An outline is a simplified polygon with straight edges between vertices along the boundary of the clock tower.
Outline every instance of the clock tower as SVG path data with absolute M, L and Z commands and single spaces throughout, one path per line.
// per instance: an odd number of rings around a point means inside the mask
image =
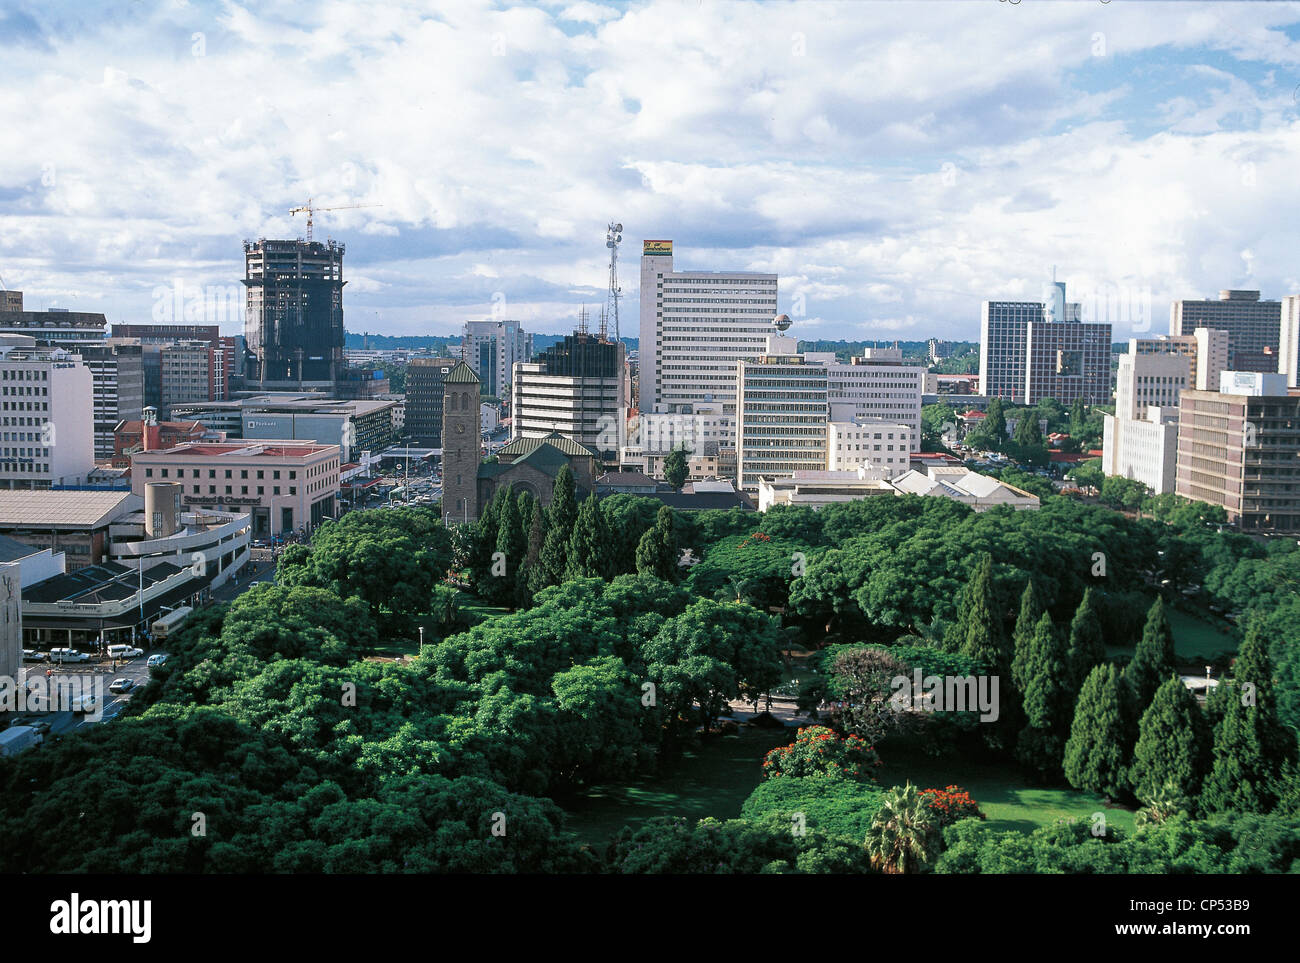
M 444 522 L 451 524 L 476 521 L 479 513 L 478 494 L 478 472 L 481 462 L 480 419 L 480 378 L 464 361 L 459 361 L 447 374 L 444 380 L 442 439 L 442 515 Z

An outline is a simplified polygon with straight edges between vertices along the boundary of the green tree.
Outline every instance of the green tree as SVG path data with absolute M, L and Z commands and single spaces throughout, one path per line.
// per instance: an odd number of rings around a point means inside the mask
M 649 573 L 667 581 L 675 581 L 678 573 L 677 559 L 679 555 L 674 525 L 674 515 L 672 509 L 667 506 L 661 506 L 657 514 L 655 524 L 643 534 L 637 546 L 636 557 L 636 568 L 638 573 Z
M 1119 672 L 1113 664 L 1098 664 L 1091 670 L 1081 688 L 1064 754 L 1064 773 L 1071 785 L 1078 789 L 1100 793 L 1114 799 L 1125 793 L 1128 781 L 1125 755 L 1126 733 L 1122 711 L 1122 692 Z
M 1269 812 L 1277 803 L 1276 788 L 1287 765 L 1296 759 L 1296 736 L 1279 721 L 1273 683 L 1273 668 L 1259 622 L 1252 622 L 1234 664 L 1231 683 L 1219 685 L 1224 691 L 1221 717 L 1215 725 L 1213 734 L 1214 762 L 1201 794 L 1201 809 L 1207 812 Z
M 546 573 L 541 561 L 541 557 L 546 537 L 546 526 L 547 514 L 538 504 L 534 503 L 522 573 L 523 574 L 524 600 L 521 605 L 531 604 L 532 597 L 546 586 Z
M 1077 693 L 1091 670 L 1105 659 L 1105 647 L 1103 639 L 1096 595 L 1092 587 L 1088 587 L 1071 623 L 1070 629 L 1068 662 L 1070 688 Z
M 940 851 L 942 843 L 937 824 L 932 810 L 915 786 L 909 783 L 904 787 L 894 787 L 886 793 L 865 840 L 866 849 L 874 864 L 887 873 L 915 873 L 927 868 Z
M 1176 669 L 1173 633 L 1165 613 L 1163 599 L 1158 597 L 1149 610 L 1142 636 L 1135 650 L 1133 658 L 1124 671 L 1125 680 L 1131 694 L 1135 717 L 1140 717 L 1152 700 L 1156 692 Z
M 1028 680 L 1023 696 L 1025 724 L 1016 747 L 1017 757 L 1022 764 L 1047 779 L 1059 778 L 1071 718 L 1072 701 L 1065 683 L 1067 668 L 1067 654 L 1064 643 L 1049 614 L 1044 613 L 1035 629 L 1030 656 L 1025 667 Z
M 1029 447 L 1041 445 L 1043 440 L 1038 423 L 1037 413 L 1035 409 L 1022 409 L 1019 414 L 1013 439 L 1018 445 Z
M 540 572 L 538 579 L 542 585 L 556 585 L 564 581 L 567 567 L 566 560 L 569 541 L 572 535 L 578 512 L 575 477 L 569 465 L 565 464 L 558 471 L 548 512 L 545 537 L 540 557 Z
M 494 561 L 491 570 L 491 577 L 482 588 L 487 599 L 499 604 L 514 605 L 522 574 L 522 568 L 527 551 L 527 544 L 518 514 L 518 503 L 508 489 L 499 504 Z
M 1132 769 L 1132 781 L 1137 799 L 1147 802 L 1169 782 L 1178 794 L 1190 800 L 1197 797 L 1209 767 L 1212 739 L 1204 713 L 1184 683 L 1175 675 L 1170 675 L 1158 688 L 1150 705 L 1142 716 Z
M 606 579 L 612 577 L 610 553 L 611 546 L 609 532 L 595 492 L 582 502 L 567 548 L 567 563 L 565 572 L 568 579 L 594 577 Z
M 687 448 L 683 446 L 673 448 L 665 459 L 664 466 L 664 478 L 674 490 L 680 490 L 684 484 L 689 473 Z
M 1020 608 L 1013 632 L 1013 645 L 1012 680 L 1017 691 L 1023 693 L 1029 684 L 1029 663 L 1033 653 L 1033 642 L 1035 630 L 1046 608 L 1037 580 L 1031 576 L 1022 594 Z
M 990 553 L 981 553 L 963 597 L 963 602 L 956 628 L 957 646 L 949 649 L 988 665 L 994 672 L 1004 675 L 1009 674 L 1010 658 L 993 576 L 993 561 Z

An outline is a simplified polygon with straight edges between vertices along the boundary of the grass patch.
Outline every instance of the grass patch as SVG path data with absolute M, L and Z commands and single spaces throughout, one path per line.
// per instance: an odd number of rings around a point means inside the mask
M 1013 763 L 984 761 L 964 756 L 946 758 L 914 757 L 905 759 L 881 749 L 885 762 L 877 772 L 878 782 L 886 789 L 909 781 L 921 788 L 943 788 L 954 783 L 968 790 L 987 817 L 988 827 L 1000 831 L 1015 830 L 1027 833 L 1069 818 L 1088 820 L 1094 812 L 1104 812 L 1108 827 L 1130 832 L 1134 829 L 1135 812 L 1115 806 L 1108 806 L 1100 795 L 1064 788 L 1043 787 L 1027 780 Z
M 649 819 L 661 816 L 731 819 L 739 817 L 742 805 L 761 781 L 761 760 L 770 749 L 794 741 L 795 729 L 777 730 L 743 730 L 739 737 L 715 737 L 687 752 L 668 774 L 646 777 L 627 785 L 596 786 L 574 799 L 555 800 L 568 814 L 567 827 L 584 843 L 603 846 L 623 827 L 639 828 Z
M 1240 641 L 1232 634 L 1221 629 L 1214 624 L 1196 615 L 1167 604 L 1165 612 L 1174 636 L 1175 655 L 1182 660 L 1209 657 L 1221 652 L 1237 652 Z M 1107 656 L 1133 655 L 1134 646 L 1117 646 L 1111 645 L 1106 648 Z

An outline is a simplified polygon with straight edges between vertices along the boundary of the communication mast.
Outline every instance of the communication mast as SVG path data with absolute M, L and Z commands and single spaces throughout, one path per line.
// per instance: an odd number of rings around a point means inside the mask
M 621 290 L 617 278 L 617 263 L 618 247 L 622 239 L 623 224 L 612 222 L 608 225 L 606 245 L 610 252 L 609 285 L 605 315 L 607 320 L 612 317 L 613 322 L 615 343 L 619 343 L 620 337 L 618 301 L 621 295 Z

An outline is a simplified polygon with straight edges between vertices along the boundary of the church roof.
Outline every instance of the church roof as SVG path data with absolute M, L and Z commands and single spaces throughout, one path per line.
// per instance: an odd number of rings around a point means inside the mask
M 476 384 L 480 383 L 480 379 L 470 366 L 462 360 L 457 363 L 447 374 L 443 380 L 443 384 L 454 383 L 472 383 Z
M 600 457 L 597 452 L 578 442 L 561 435 L 557 432 L 553 432 L 543 438 L 516 438 L 497 451 L 498 456 L 504 459 L 518 460 L 519 457 L 528 455 L 543 445 L 551 446 L 565 455 L 572 457 Z

